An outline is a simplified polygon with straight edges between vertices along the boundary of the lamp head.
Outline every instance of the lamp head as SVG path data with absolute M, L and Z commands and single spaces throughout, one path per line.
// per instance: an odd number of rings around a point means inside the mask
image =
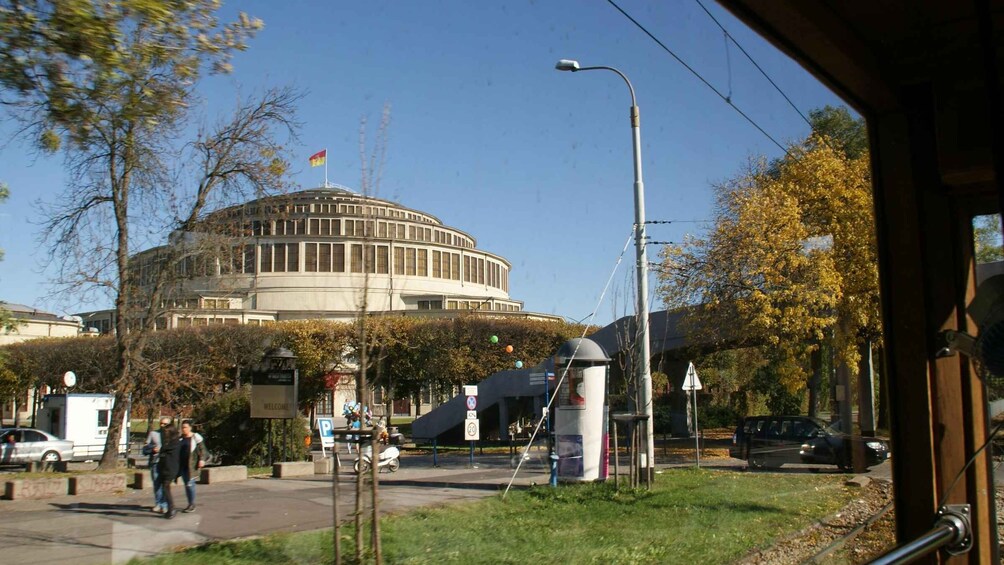
M 579 65 L 578 61 L 566 59 L 560 59 L 555 66 L 556 69 L 560 71 L 570 71 L 574 72 L 579 70 Z

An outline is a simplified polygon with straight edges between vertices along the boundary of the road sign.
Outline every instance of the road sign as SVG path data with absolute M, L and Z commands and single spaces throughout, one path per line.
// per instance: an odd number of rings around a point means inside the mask
M 685 380 L 681 388 L 686 391 L 701 390 L 703 387 L 699 379 L 695 367 L 691 361 L 687 371 Z
M 474 410 L 468 410 L 467 413 L 467 420 L 476 419 L 477 419 L 477 412 Z
M 479 419 L 467 419 L 464 424 L 465 440 L 468 441 L 474 441 L 479 440 Z
M 472 411 L 477 408 L 477 396 L 473 395 L 468 395 L 466 401 L 467 410 Z
M 478 389 L 477 385 L 464 385 L 464 396 L 478 396 Z
M 322 447 L 334 447 L 334 436 L 333 431 L 334 429 L 333 418 L 317 418 L 317 423 Z

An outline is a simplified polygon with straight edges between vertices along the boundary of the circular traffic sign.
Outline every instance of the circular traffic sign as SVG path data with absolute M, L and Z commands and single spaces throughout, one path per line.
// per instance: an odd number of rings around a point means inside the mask
M 477 396 L 468 396 L 466 400 L 466 405 L 468 410 L 475 410 L 477 406 Z
M 467 436 L 474 436 L 478 434 L 478 426 L 476 422 L 469 422 L 467 425 Z

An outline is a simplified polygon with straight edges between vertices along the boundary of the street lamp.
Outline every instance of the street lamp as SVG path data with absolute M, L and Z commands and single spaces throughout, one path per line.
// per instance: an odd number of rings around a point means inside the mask
M 648 298 L 648 266 L 646 248 L 644 200 L 640 137 L 640 118 L 634 90 L 630 81 L 622 72 L 615 68 L 606 66 L 580 67 L 576 60 L 561 59 L 555 66 L 556 70 L 573 72 L 595 70 L 607 70 L 615 73 L 622 78 L 629 88 L 631 99 L 630 118 L 632 133 L 634 168 L 634 191 L 637 294 L 636 316 L 638 325 L 637 343 L 636 382 L 640 385 L 641 393 L 640 403 L 644 414 L 648 416 L 645 427 L 645 458 L 641 466 L 645 471 L 646 483 L 651 483 L 654 460 L 654 431 L 650 361 Z

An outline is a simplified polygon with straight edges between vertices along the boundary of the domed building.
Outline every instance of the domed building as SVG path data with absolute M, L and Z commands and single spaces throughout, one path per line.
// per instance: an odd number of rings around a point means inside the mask
M 133 258 L 141 271 L 141 281 L 156 272 L 148 267 L 171 246 L 197 247 L 210 240 L 215 253 L 195 252 L 176 268 L 183 281 L 156 322 L 158 328 L 224 324 L 258 324 L 269 321 L 301 319 L 351 320 L 360 311 L 365 287 L 365 311 L 378 314 L 445 317 L 473 310 L 495 315 L 556 319 L 561 317 L 524 312 L 522 303 L 509 297 L 510 262 L 506 258 L 477 247 L 475 238 L 462 230 L 445 225 L 434 215 L 335 186 L 264 198 L 215 211 L 205 218 L 206 233 L 172 234 L 167 246 L 146 250 Z M 111 311 L 83 313 L 84 324 L 106 333 L 114 327 Z

